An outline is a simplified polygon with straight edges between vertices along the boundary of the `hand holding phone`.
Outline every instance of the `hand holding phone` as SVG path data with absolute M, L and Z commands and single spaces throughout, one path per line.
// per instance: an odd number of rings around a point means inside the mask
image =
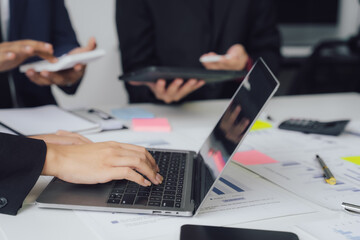
M 227 57 L 227 55 L 210 55 L 208 56 L 204 56 L 199 59 L 199 61 L 203 63 L 218 62 L 224 57 Z
M 53 72 L 57 72 L 62 70 L 69 69 L 73 67 L 77 64 L 86 64 L 90 62 L 94 61 L 104 56 L 105 55 L 105 51 L 101 49 L 98 49 L 87 52 L 81 53 L 68 55 L 64 55 L 61 57 L 59 57 L 57 62 L 53 63 L 51 63 L 45 60 L 32 63 L 26 64 L 20 66 L 20 72 L 25 72 L 30 69 L 32 69 L 36 72 L 46 71 Z

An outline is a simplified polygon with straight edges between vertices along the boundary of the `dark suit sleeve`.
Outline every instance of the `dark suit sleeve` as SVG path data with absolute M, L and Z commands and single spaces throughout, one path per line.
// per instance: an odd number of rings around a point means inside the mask
M 268 0 L 259 0 L 257 1 L 250 1 L 249 12 L 249 22 L 251 24 L 248 30 L 248 35 L 246 43 L 246 49 L 248 53 L 249 53 L 253 60 L 257 60 L 261 56 L 269 66 L 272 71 L 276 74 L 278 73 L 280 67 L 281 59 L 280 49 L 281 41 L 280 34 L 277 27 L 277 18 L 276 5 L 274 1 Z
M 41 173 L 45 162 L 46 152 L 46 145 L 43 141 L 0 133 L 0 209 L 0 213 L 16 215 L 19 209 L 21 208 L 23 201 L 35 184 Z
M 123 67 L 123 72 L 126 73 L 148 66 L 154 65 L 158 65 L 155 48 L 154 38 L 155 33 L 153 24 L 148 5 L 144 0 L 116 0 L 116 20 L 117 32 L 120 46 L 122 67 Z M 148 87 L 144 86 L 135 87 L 125 83 L 129 96 L 130 102 L 136 102 L 140 99 L 147 99 L 151 102 L 155 102 L 157 101 L 154 95 Z
M 79 47 L 79 44 L 77 40 L 76 35 L 74 31 L 66 8 L 63 0 L 55 0 L 53 2 L 51 11 L 53 12 L 52 17 L 53 17 L 52 22 L 53 20 L 52 27 L 52 35 L 54 50 L 56 56 L 60 56 L 67 53 L 75 48 Z M 77 83 L 69 87 L 60 87 L 65 93 L 70 94 L 74 94 L 76 91 L 81 81 L 78 81 Z

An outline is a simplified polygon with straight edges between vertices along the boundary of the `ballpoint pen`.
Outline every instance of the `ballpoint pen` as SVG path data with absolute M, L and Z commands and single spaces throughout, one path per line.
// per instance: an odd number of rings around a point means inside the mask
M 326 182 L 332 185 L 335 185 L 336 184 L 336 180 L 332 173 L 331 172 L 329 168 L 328 168 L 323 160 L 324 159 L 321 159 L 319 155 L 316 155 L 316 158 L 319 162 L 324 171 L 325 179 Z
M 342 206 L 343 208 L 348 211 L 351 212 L 360 214 L 360 206 L 344 202 L 343 201 Z
M 25 136 L 23 134 L 10 127 L 5 124 L 1 122 L 0 121 L 0 126 L 1 126 L 7 129 L 16 134 L 20 136 Z
M 102 111 L 95 109 L 89 109 L 88 111 L 89 113 L 93 113 L 97 115 L 99 117 L 104 120 L 109 120 L 114 118 L 110 115 Z

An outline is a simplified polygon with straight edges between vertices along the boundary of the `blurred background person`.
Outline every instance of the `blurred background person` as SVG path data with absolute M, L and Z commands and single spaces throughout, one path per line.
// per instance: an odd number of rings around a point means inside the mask
M 0 108 L 21 107 L 31 107 L 49 104 L 56 104 L 55 98 L 52 94 L 50 87 L 52 85 L 58 85 L 62 90 L 68 94 L 74 94 L 79 86 L 80 80 L 84 74 L 85 66 L 80 64 L 71 69 L 57 72 L 50 72 L 44 71 L 38 74 L 32 70 L 28 70 L 25 75 L 19 72 L 18 66 L 26 61 L 31 57 L 35 56 L 55 62 L 56 60 L 55 56 L 60 56 L 64 54 L 73 54 L 92 50 L 96 48 L 96 43 L 94 38 L 90 39 L 86 47 L 80 48 L 73 29 L 63 0 L 52 0 L 54 1 L 41 0 L 36 2 L 23 0 L 0 0 L 1 21 L 0 54 L 1 65 L 0 72 Z M 40 60 L 35 58 L 30 60 Z
M 271 0 L 242 0 L 237 1 L 223 0 L 173 1 L 159 0 L 155 1 L 139 0 L 117 0 L 116 5 L 116 21 L 120 46 L 123 69 L 125 73 L 149 66 L 193 67 L 217 70 L 249 70 L 256 59 L 262 56 L 274 73 L 278 72 L 280 64 L 280 35 L 277 29 L 276 20 L 276 8 Z M 191 79 L 187 80 L 177 79 L 168 84 L 161 78 L 155 83 L 147 83 L 142 85 L 131 83 L 126 85 L 130 102 L 147 102 L 168 103 L 191 100 L 206 99 L 230 98 L 239 84 L 237 80 L 220 83 L 205 84 L 203 80 Z M 202 56 L 210 56 L 215 54 L 226 55 L 217 62 L 203 64 L 198 60 Z

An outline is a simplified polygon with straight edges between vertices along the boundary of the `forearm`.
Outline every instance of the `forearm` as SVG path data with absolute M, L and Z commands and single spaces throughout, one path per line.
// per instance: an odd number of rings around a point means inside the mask
M 4 134 L 0 134 L 0 157 L 1 155 L 0 161 L 2 166 L 0 169 L 0 197 L 5 198 L 8 203 L 4 206 L 0 207 L 0 213 L 16 215 L 24 200 L 35 184 L 42 171 L 45 162 L 46 150 L 46 146 L 43 141 Z
M 52 10 L 51 8 L 52 14 L 52 33 L 51 31 L 53 41 L 51 43 L 53 44 L 56 57 L 67 53 L 73 49 L 79 46 L 74 29 L 73 28 L 66 8 L 63 0 L 58 0 L 56 1 L 52 1 Z

